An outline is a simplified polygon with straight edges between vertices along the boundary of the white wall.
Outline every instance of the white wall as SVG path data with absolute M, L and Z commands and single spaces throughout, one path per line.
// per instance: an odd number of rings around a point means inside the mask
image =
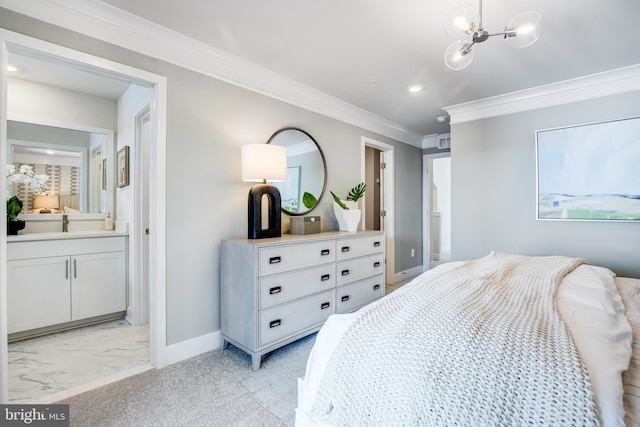
M 593 264 L 609 267 L 620 275 L 640 277 L 640 224 L 619 222 L 536 221 L 536 171 L 535 134 L 536 130 L 636 116 L 640 116 L 640 90 L 591 100 L 452 125 L 452 258 L 458 260 L 482 257 L 492 250 L 533 255 L 561 255 L 583 257 Z
M 95 128 L 116 129 L 116 102 L 112 100 L 19 79 L 10 78 L 7 85 L 7 108 L 9 120 L 34 122 L 56 126 L 65 127 L 69 124 L 80 124 Z

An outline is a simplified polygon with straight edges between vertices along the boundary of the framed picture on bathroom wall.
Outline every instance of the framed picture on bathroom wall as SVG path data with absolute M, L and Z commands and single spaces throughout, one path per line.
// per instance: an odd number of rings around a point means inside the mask
M 129 146 L 124 146 L 117 154 L 117 187 L 121 188 L 129 185 Z

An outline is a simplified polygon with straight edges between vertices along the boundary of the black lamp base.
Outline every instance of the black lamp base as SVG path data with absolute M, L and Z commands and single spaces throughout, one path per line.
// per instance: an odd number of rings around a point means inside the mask
M 256 239 L 281 237 L 281 197 L 278 188 L 270 184 L 256 184 L 250 190 L 248 198 L 248 239 Z M 262 229 L 262 200 L 266 194 L 268 201 L 268 228 Z

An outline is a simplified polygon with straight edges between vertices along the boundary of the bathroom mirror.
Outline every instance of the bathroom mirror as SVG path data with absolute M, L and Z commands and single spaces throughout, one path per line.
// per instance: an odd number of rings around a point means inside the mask
M 301 129 L 289 127 L 281 129 L 273 134 L 267 143 L 286 147 L 287 153 L 287 181 L 272 183 L 280 189 L 282 204 L 282 211 L 293 216 L 298 216 L 306 214 L 313 210 L 320 201 L 325 191 L 327 175 L 326 162 L 320 147 L 312 136 Z
M 106 213 L 108 208 L 107 193 L 111 186 L 107 179 L 109 159 L 107 134 L 8 120 L 7 125 L 8 159 L 18 169 L 21 164 L 32 165 L 35 173 L 49 175 L 47 194 L 58 196 L 58 206 L 53 206 L 53 213 Z M 23 210 L 24 214 L 39 213 L 34 194 L 25 185 L 15 185 L 13 192 L 24 202 Z

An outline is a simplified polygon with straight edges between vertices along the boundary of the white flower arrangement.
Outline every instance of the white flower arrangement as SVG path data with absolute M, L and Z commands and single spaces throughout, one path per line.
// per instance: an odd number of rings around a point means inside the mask
M 32 191 L 37 194 L 41 194 L 47 192 L 47 187 L 46 183 L 50 177 L 43 174 L 36 175 L 33 170 L 32 166 L 22 164 L 17 172 L 14 164 L 10 164 L 6 165 L 7 173 L 7 185 L 8 189 L 7 194 L 10 198 L 11 189 L 11 184 L 16 183 L 23 183 L 29 186 Z

